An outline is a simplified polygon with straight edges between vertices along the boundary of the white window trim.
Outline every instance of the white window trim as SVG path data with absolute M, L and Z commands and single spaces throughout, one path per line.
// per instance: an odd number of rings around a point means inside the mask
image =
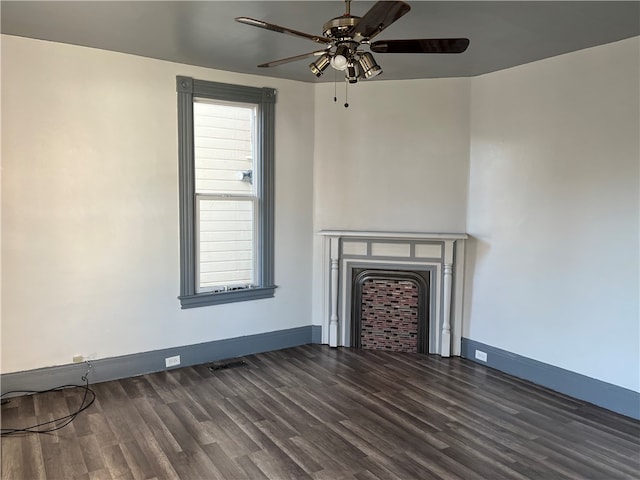
M 275 103 L 276 93 L 274 89 L 251 87 L 198 80 L 188 77 L 177 76 L 178 111 L 179 187 L 180 231 L 180 293 L 179 298 L 182 308 L 188 308 L 268 298 L 273 297 L 276 287 L 274 283 L 274 143 Z M 255 164 L 257 184 L 256 189 L 258 212 L 255 226 L 258 239 L 256 253 L 258 265 L 256 269 L 256 288 L 219 292 L 207 292 L 197 293 L 196 278 L 197 261 L 194 150 L 193 101 L 195 97 L 257 105 L 256 117 L 257 125 L 256 160 Z

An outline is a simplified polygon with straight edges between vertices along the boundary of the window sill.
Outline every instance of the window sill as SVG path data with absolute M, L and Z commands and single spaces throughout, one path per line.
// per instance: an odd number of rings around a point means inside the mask
M 277 287 L 275 286 L 263 287 L 225 292 L 211 293 L 203 293 L 178 297 L 181 303 L 181 308 L 183 309 L 231 303 L 255 300 L 259 299 L 272 298 Z

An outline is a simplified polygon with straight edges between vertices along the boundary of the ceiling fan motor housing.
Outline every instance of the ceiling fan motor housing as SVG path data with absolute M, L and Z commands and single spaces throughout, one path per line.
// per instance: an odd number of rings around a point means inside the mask
M 337 17 L 330 20 L 323 25 L 323 34 L 327 37 L 331 38 L 337 41 L 344 40 L 352 40 L 350 33 L 353 27 L 360 21 L 360 17 L 354 16 L 340 16 L 342 17 Z

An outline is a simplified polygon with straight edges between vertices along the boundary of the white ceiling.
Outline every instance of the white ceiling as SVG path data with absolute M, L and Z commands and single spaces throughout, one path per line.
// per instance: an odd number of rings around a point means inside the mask
M 331 72 L 318 79 L 308 70 L 309 59 L 267 69 L 257 69 L 257 64 L 318 50 L 318 45 L 308 40 L 240 24 L 233 20 L 238 16 L 248 16 L 315 35 L 321 35 L 323 23 L 344 13 L 344 1 L 105 1 L 3 1 L 1 5 L 1 33 L 86 46 L 218 69 L 312 82 L 334 80 Z M 410 1 L 411 11 L 379 35 L 376 40 L 415 38 L 468 37 L 471 43 L 466 53 L 453 55 L 397 54 L 374 54 L 384 73 L 378 79 L 399 79 L 474 76 L 565 53 L 640 35 L 640 1 L 512 1 L 508 2 L 472 1 Z M 352 1 L 351 13 L 361 17 L 375 2 Z

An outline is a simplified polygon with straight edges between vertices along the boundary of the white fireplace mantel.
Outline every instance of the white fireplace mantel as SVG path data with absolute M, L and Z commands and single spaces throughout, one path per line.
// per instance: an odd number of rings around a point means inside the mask
M 465 234 L 323 230 L 318 233 L 324 237 L 323 250 L 323 291 L 322 342 L 334 347 L 351 345 L 350 333 L 351 321 L 351 285 L 353 268 L 372 268 L 428 271 L 430 276 L 429 343 L 429 352 L 443 356 L 460 355 L 462 332 L 462 321 L 464 258 L 464 242 L 469 237 Z

